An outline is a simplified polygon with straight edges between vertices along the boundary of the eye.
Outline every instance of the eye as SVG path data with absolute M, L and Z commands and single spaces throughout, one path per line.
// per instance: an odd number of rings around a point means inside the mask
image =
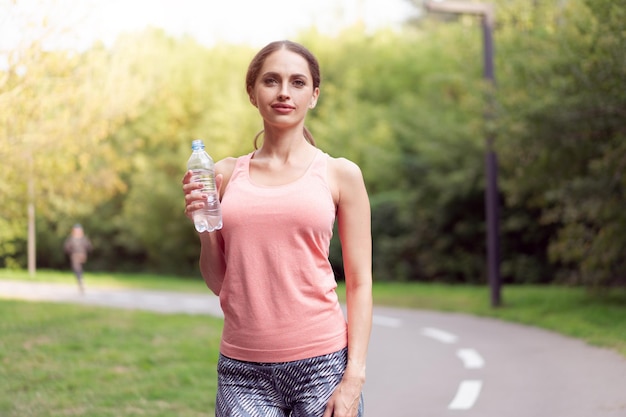
M 266 85 L 273 85 L 277 83 L 278 82 L 275 78 L 271 77 L 267 77 L 263 79 L 263 83 Z
M 305 81 L 300 79 L 297 79 L 293 81 L 293 84 L 297 87 L 301 88 L 306 86 L 306 82 Z

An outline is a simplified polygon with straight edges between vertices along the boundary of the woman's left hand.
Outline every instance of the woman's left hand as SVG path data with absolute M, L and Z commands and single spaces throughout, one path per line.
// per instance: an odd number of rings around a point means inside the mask
M 363 383 L 361 378 L 351 378 L 345 375 L 344 377 L 333 393 L 328 403 L 323 417 L 357 417 L 360 402 Z

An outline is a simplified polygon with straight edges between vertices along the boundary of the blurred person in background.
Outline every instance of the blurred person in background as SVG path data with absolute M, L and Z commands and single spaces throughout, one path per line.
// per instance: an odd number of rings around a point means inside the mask
M 70 236 L 68 236 L 64 243 L 64 250 L 70 260 L 72 270 L 77 280 L 81 293 L 84 293 L 83 270 L 83 265 L 87 260 L 87 255 L 92 249 L 92 245 L 80 224 L 75 224 L 72 229 Z

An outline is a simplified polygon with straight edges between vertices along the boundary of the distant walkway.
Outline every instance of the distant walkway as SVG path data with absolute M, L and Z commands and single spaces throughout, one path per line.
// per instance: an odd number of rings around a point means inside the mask
M 580 341 L 536 328 L 466 315 L 375 307 L 374 324 L 368 360 L 368 377 L 365 390 L 366 417 L 626 417 L 626 360 L 612 351 L 591 347 Z M 206 294 L 194 294 L 136 290 L 88 288 L 86 295 L 81 295 L 76 286 L 0 280 L 0 297 L 38 301 L 66 302 L 171 313 L 222 315 L 217 298 L 207 290 Z
M 221 317 L 223 316 L 218 299 L 209 292 L 196 294 L 190 293 L 171 292 L 147 290 L 127 289 L 121 288 L 111 289 L 98 287 L 92 288 L 87 285 L 85 294 L 80 293 L 77 285 L 50 283 L 33 283 L 25 281 L 10 281 L 0 280 L 0 298 L 11 298 L 35 301 L 63 302 L 102 306 L 127 309 L 136 309 L 164 313 L 206 314 Z

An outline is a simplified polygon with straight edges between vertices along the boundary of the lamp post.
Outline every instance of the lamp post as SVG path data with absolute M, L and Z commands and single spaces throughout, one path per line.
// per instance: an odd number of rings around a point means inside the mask
M 426 1 L 424 5 L 427 11 L 446 13 L 479 15 L 482 19 L 483 39 L 484 78 L 488 84 L 487 110 L 484 112 L 487 124 L 485 165 L 486 177 L 485 205 L 486 209 L 487 237 L 487 262 L 488 278 L 491 290 L 491 307 L 497 307 L 501 305 L 500 289 L 501 285 L 499 251 L 499 214 L 497 168 L 497 157 L 493 144 L 495 136 L 490 123 L 494 116 L 493 91 L 495 84 L 493 57 L 494 52 L 493 47 L 494 10 L 492 4 L 482 3 L 473 3 L 457 1 Z

